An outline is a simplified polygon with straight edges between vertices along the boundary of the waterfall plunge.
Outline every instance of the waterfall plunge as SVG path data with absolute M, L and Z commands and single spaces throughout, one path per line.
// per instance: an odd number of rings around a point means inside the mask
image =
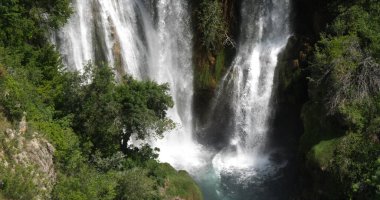
M 268 155 L 262 152 L 263 147 L 266 143 L 266 136 L 269 130 L 268 123 L 271 111 L 271 106 L 270 104 L 274 82 L 274 75 L 277 64 L 277 56 L 286 44 L 290 33 L 289 28 L 289 23 L 290 5 L 289 0 L 244 0 L 242 7 L 242 25 L 238 52 L 231 69 L 224 79 L 226 87 L 232 89 L 232 108 L 234 113 L 233 126 L 233 134 L 230 140 L 230 144 L 213 158 L 213 165 L 217 172 L 222 173 L 238 173 L 242 175 L 242 178 L 252 176 L 265 170 L 269 173 L 273 167 L 268 159 Z
M 172 132 L 167 134 L 164 139 L 156 142 L 156 144 L 160 149 L 160 160 L 170 163 L 178 168 L 185 169 L 191 172 L 204 165 L 204 159 L 201 146 L 195 143 L 192 136 L 193 130 L 193 115 L 192 111 L 193 89 L 192 51 L 192 33 L 189 17 L 187 1 L 179 0 L 163 0 L 158 3 L 158 15 L 159 20 L 158 25 L 159 38 L 161 49 L 159 49 L 160 66 L 156 68 L 157 72 L 150 75 L 160 82 L 169 82 L 172 87 L 172 95 L 175 101 L 175 109 L 169 111 L 169 115 L 174 121 L 179 123 L 177 129 Z
M 271 112 L 270 103 L 278 54 L 285 45 L 289 34 L 289 17 L 290 9 L 289 0 L 242 0 L 241 33 L 239 39 L 238 52 L 231 68 L 224 78 L 210 111 L 210 118 L 207 127 L 201 127 L 201 134 L 209 134 L 217 129 L 225 129 L 223 134 L 217 134 L 216 137 L 226 137 L 228 141 L 222 143 L 222 147 L 215 151 L 211 144 L 211 151 L 204 151 L 193 139 L 193 124 L 192 109 L 193 87 L 192 54 L 192 35 L 190 26 L 187 0 L 73 0 L 74 14 L 67 25 L 59 32 L 54 35 L 53 39 L 61 53 L 66 65 L 74 70 L 83 71 L 83 65 L 90 61 L 106 61 L 112 65 L 120 65 L 122 71 L 132 75 L 139 79 L 150 79 L 162 83 L 170 83 L 171 93 L 176 106 L 167 113 L 177 124 L 177 128 L 166 135 L 164 139 L 152 143 L 161 149 L 160 156 L 161 161 L 170 163 L 178 169 L 186 169 L 202 182 L 221 181 L 220 177 L 227 174 L 235 176 L 240 183 L 248 179 L 277 169 L 269 160 L 268 155 L 262 152 L 262 148 L 266 141 L 266 135 L 268 131 L 268 120 Z M 230 111 L 225 120 L 218 120 L 223 114 L 226 104 Z M 207 167 L 206 172 L 198 171 L 202 167 Z M 223 199 L 220 194 L 216 199 Z M 218 194 L 218 185 L 216 189 Z
M 193 142 L 192 133 L 192 121 L 193 75 L 192 64 L 192 34 L 190 22 L 189 6 L 186 0 L 160 0 L 156 1 L 144 0 L 73 0 L 74 13 L 66 26 L 55 35 L 53 40 L 57 45 L 67 66 L 75 70 L 83 71 L 83 67 L 89 60 L 96 61 L 106 61 L 112 66 L 121 65 L 122 71 L 132 75 L 138 79 L 147 79 L 154 80 L 160 83 L 169 83 L 171 94 L 176 106 L 168 111 L 168 116 L 177 124 L 177 128 L 166 135 L 164 139 L 152 142 L 153 146 L 160 147 L 160 161 L 168 162 L 177 168 L 191 171 L 202 165 L 201 147 Z

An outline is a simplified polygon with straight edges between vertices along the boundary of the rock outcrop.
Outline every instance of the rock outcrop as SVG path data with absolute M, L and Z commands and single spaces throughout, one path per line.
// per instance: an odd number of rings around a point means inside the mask
M 56 179 L 56 173 L 54 167 L 53 157 L 55 149 L 48 141 L 35 132 L 32 133 L 28 132 L 26 118 L 25 115 L 19 124 L 19 131 L 9 128 L 0 127 L 2 134 L 0 148 L 0 165 L 7 171 L 11 173 L 17 173 L 16 167 L 19 167 L 30 170 L 30 174 L 34 177 L 33 181 L 41 193 L 37 199 L 48 199 Z

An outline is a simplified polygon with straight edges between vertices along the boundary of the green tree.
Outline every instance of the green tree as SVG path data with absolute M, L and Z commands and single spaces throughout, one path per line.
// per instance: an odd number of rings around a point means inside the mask
M 127 152 L 129 148 L 127 144 L 131 136 L 135 135 L 137 139 L 143 140 L 149 137 L 161 137 L 164 132 L 174 127 L 173 123 L 166 115 L 167 109 L 173 106 L 172 98 L 168 95 L 169 85 L 159 85 L 151 81 L 137 81 L 127 75 L 119 84 L 115 82 L 114 75 L 111 69 L 107 66 L 97 67 L 90 64 L 87 68 L 87 71 L 80 78 L 78 74 L 72 74 L 67 76 L 67 80 L 62 93 L 57 99 L 57 107 L 61 116 L 73 115 L 73 128 L 75 132 L 80 133 L 83 147 L 89 147 L 90 152 L 94 152 L 98 150 L 105 156 L 110 156 L 119 151 Z

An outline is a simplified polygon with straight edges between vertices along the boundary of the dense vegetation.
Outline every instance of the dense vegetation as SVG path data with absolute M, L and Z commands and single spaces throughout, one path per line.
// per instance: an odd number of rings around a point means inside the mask
M 0 2 L 0 131 L 17 127 L 22 117 L 26 115 L 28 122 L 28 137 L 37 131 L 55 146 L 54 162 L 58 176 L 52 192 L 43 197 L 57 199 L 165 199 L 177 197 L 195 199 L 200 196 L 200 191 L 185 171 L 177 172 L 167 164 L 161 164 L 156 161 L 158 150 L 152 148 L 145 142 L 145 138 L 162 137 L 164 132 L 174 127 L 173 122 L 166 117 L 166 110 L 174 105 L 166 85 L 159 85 L 150 81 L 137 81 L 127 76 L 116 82 L 113 70 L 105 64 L 98 67 L 89 63 L 84 74 L 66 71 L 62 65 L 59 55 L 48 41 L 48 34 L 64 24 L 72 12 L 69 6 L 70 0 L 11 0 Z M 299 10 L 304 9 L 305 20 L 295 20 L 301 28 L 290 41 L 297 46 L 289 49 L 291 64 L 279 71 L 279 89 L 288 102 L 296 106 L 303 123 L 303 133 L 298 142 L 302 168 L 300 186 L 296 196 L 301 199 L 380 199 L 380 17 L 380 2 L 376 0 L 338 0 L 328 1 L 294 0 L 295 4 L 300 4 Z M 201 110 L 205 108 L 227 67 L 234 48 L 233 32 L 238 14 L 234 10 L 239 1 L 229 0 L 195 0 L 193 7 L 195 38 L 194 54 L 196 102 Z M 34 181 L 37 176 L 30 173 L 35 167 L 11 163 L 7 165 L 0 163 L 0 199 L 32 199 L 44 193 Z M 3 135 L 0 136 L 0 148 L 11 154 L 13 150 L 5 145 Z M 143 144 L 138 148 L 127 144 L 133 136 Z
M 380 195 L 380 134 L 379 130 L 380 102 L 380 56 L 379 52 L 380 44 L 380 5 L 378 1 L 366 0 L 344 1 L 337 0 L 331 1 L 322 0 L 315 2 L 298 0 L 299 18 L 307 18 L 296 20 L 298 28 L 296 38 L 291 38 L 296 48 L 291 50 L 295 54 L 287 68 L 280 69 L 280 90 L 292 105 L 303 105 L 300 115 L 303 122 L 304 131 L 300 139 L 299 148 L 301 159 L 301 164 L 306 171 L 301 174 L 300 197 L 308 199 L 378 199 Z M 305 93 L 309 94 L 307 100 L 303 97 Z M 306 87 L 302 86 L 306 83 Z
M 27 118 L 28 128 L 26 138 L 37 132 L 47 139 L 55 147 L 54 162 L 57 178 L 52 193 L 43 195 L 37 183 L 38 176 L 31 176 L 33 166 L 26 166 L 10 160 L 0 163 L 0 199 L 33 199 L 42 197 L 56 199 L 129 199 L 133 200 L 148 199 L 168 199 L 176 197 L 195 199 L 201 198 L 200 191 L 186 172 L 178 172 L 166 164 L 156 162 L 158 149 L 152 149 L 144 140 L 148 138 L 162 137 L 165 131 L 174 128 L 174 124 L 166 115 L 166 110 L 174 105 L 168 93 L 168 85 L 159 85 L 150 81 L 137 81 L 127 76 L 117 82 L 111 68 L 107 66 L 95 66 L 89 63 L 84 74 L 66 71 L 62 65 L 59 55 L 48 41 L 49 34 L 64 24 L 72 12 L 69 0 L 38 0 L 34 1 L 20 0 L 0 1 L 0 102 L 1 122 L 0 131 L 5 132 L 5 128 L 15 128 L 23 116 Z M 0 148 L 6 152 L 10 149 L 4 144 L 10 145 L 2 135 Z M 131 146 L 128 142 L 133 138 L 142 142 L 140 147 Z
M 228 23 L 223 13 L 226 8 L 224 8 L 221 0 L 202 0 L 194 4 L 195 13 L 194 18 L 196 34 L 196 37 L 194 53 L 195 54 L 194 59 L 196 69 L 195 78 L 195 83 L 196 91 L 204 91 L 199 96 L 199 98 L 204 98 L 201 96 L 209 96 L 207 94 L 217 87 L 218 83 L 225 68 L 225 54 L 224 49 L 227 44 L 229 37 Z
M 290 123 L 302 123 L 298 129 L 302 129 L 302 136 L 290 136 L 298 138 L 300 163 L 302 170 L 300 174 L 300 184 L 295 196 L 303 199 L 378 199 L 380 194 L 380 126 L 379 122 L 380 110 L 380 17 L 380 2 L 375 0 L 336 0 L 332 1 L 324 0 L 315 1 L 307 0 L 295 0 L 293 3 L 295 15 L 295 36 L 289 40 L 288 47 L 280 59 L 280 65 L 287 66 L 280 68 L 278 72 L 279 84 L 279 101 L 287 102 L 280 105 L 295 109 L 293 110 L 282 109 L 286 112 L 293 112 L 301 119 L 296 119 Z M 199 0 L 195 8 L 196 12 L 195 19 L 196 41 L 194 54 L 196 106 L 198 115 L 207 109 L 207 101 L 212 98 L 212 94 L 229 63 L 225 60 L 227 50 L 233 47 L 227 42 L 232 33 L 230 28 L 233 24 L 230 16 L 225 13 L 232 9 L 235 2 L 238 6 L 240 1 L 210 0 Z M 293 115 L 288 113 L 285 117 Z

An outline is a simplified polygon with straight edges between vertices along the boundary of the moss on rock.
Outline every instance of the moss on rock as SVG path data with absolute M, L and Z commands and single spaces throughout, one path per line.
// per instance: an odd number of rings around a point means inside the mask
M 164 187 L 162 191 L 164 198 L 169 200 L 173 199 L 190 200 L 203 200 L 202 194 L 200 189 L 192 178 L 187 172 L 182 170 L 176 171 L 173 167 L 166 163 L 164 163 L 159 165 L 159 169 L 158 169 L 161 173 L 165 175 L 165 182 Z

